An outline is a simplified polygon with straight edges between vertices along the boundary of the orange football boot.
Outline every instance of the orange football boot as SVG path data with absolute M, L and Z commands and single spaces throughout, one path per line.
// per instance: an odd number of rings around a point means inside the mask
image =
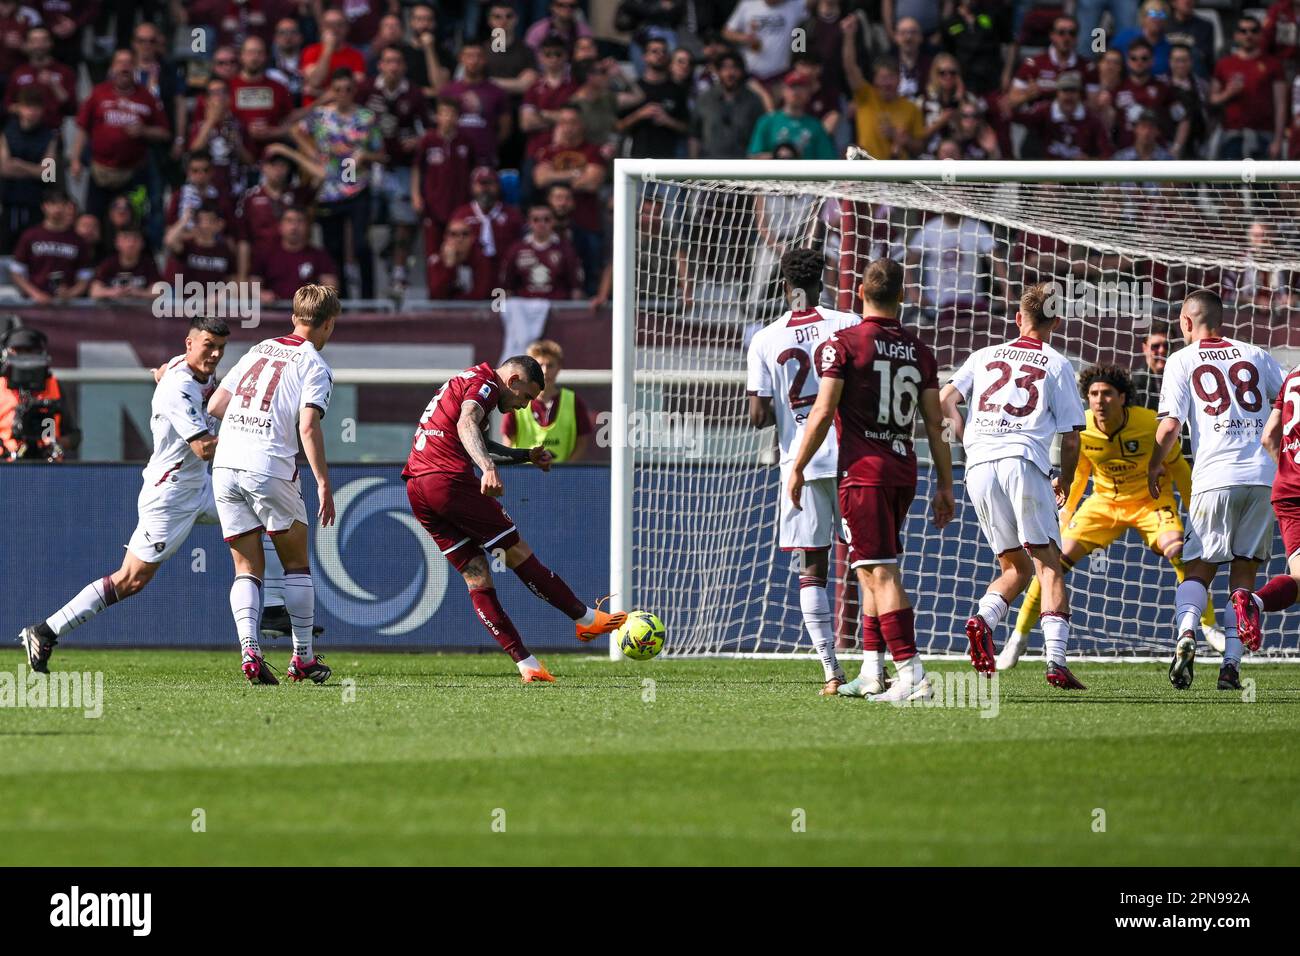
M 555 682 L 555 678 L 546 668 L 543 662 L 539 662 L 538 669 L 528 668 L 521 671 L 521 679 L 523 683 L 538 682 Z
M 603 612 L 599 606 L 609 599 L 608 595 L 596 602 L 595 619 L 590 625 L 575 624 L 576 637 L 579 641 L 587 642 L 601 635 L 615 631 L 626 621 L 627 616 L 625 612 Z

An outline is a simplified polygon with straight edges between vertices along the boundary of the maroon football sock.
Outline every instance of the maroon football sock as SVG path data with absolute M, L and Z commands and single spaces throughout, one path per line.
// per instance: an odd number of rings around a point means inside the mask
M 473 588 L 469 590 L 470 598 L 476 612 L 492 636 L 516 663 L 529 657 L 529 653 L 515 627 L 498 600 L 495 589 L 489 588 Z
M 1286 609 L 1297 603 L 1300 598 L 1300 588 L 1295 579 L 1289 575 L 1280 575 L 1271 579 L 1255 593 L 1263 604 L 1263 610 L 1267 612 L 1274 612 Z
M 587 611 L 587 606 L 575 596 L 564 580 L 543 565 L 535 555 L 530 555 L 527 559 L 512 570 L 527 585 L 532 592 L 575 621 L 582 617 Z
M 864 651 L 884 651 L 886 646 L 881 627 L 881 618 L 864 615 L 862 617 L 862 642 Z
M 879 616 L 879 622 L 882 635 L 896 666 L 916 655 L 917 651 L 914 630 L 914 613 L 912 608 L 904 608 Z

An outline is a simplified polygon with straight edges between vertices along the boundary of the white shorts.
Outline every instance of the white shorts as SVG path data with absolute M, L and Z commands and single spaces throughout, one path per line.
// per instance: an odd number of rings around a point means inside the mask
M 1005 458 L 969 467 L 966 472 L 966 490 L 977 512 L 980 526 L 986 539 L 997 555 L 1031 545 L 1040 546 L 1050 542 L 1061 548 L 1058 512 L 1055 495 L 1049 478 L 1031 462 L 1023 458 Z
M 185 541 L 195 523 L 216 523 L 217 519 L 211 486 L 206 484 L 200 488 L 182 491 L 167 485 L 159 487 L 149 485 L 142 489 L 138 501 L 138 523 L 126 547 L 139 560 L 149 563 L 161 563 L 172 557 Z
M 1236 559 L 1264 561 L 1271 555 L 1274 521 L 1270 487 L 1265 486 L 1243 485 L 1192 493 L 1182 557 L 1183 562 L 1198 560 L 1213 564 L 1224 564 Z
M 802 510 L 795 510 L 789 497 L 787 480 L 783 477 L 780 506 L 779 544 L 782 550 L 816 550 L 829 548 L 834 539 L 835 530 L 838 524 L 838 503 L 837 480 L 833 477 L 808 480 L 803 487 L 801 499 Z
M 288 531 L 295 521 L 307 524 L 307 516 L 299 479 L 282 479 L 243 470 L 222 467 L 213 469 L 213 483 L 216 505 L 224 539 L 228 542 L 247 533 L 263 530 L 272 535 Z

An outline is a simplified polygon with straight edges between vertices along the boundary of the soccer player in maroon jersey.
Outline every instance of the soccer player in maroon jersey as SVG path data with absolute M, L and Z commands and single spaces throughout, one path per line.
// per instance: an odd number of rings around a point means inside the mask
M 1233 591 L 1231 599 L 1237 618 L 1240 641 L 1252 652 L 1260 649 L 1262 638 L 1260 612 L 1276 612 L 1284 610 L 1300 601 L 1300 366 L 1296 366 L 1285 379 L 1262 436 L 1264 447 L 1277 462 L 1278 468 L 1273 484 L 1271 499 L 1281 532 L 1287 557 L 1289 573 L 1275 576 L 1257 591 L 1240 588 Z
M 528 462 L 548 472 L 553 456 L 541 446 L 511 449 L 487 438 L 488 415 L 493 407 L 505 414 L 530 406 L 546 385 L 542 369 L 534 358 L 524 355 L 509 358 L 495 370 L 486 362 L 462 372 L 437 391 L 421 417 L 403 476 L 413 513 L 466 582 L 473 607 L 489 632 L 515 662 L 525 683 L 555 679 L 530 652 L 497 598 L 485 551 L 499 557 L 532 592 L 574 620 L 577 639 L 584 642 L 617 629 L 627 617 L 623 612 L 610 613 L 588 606 L 574 595 L 566 583 L 541 563 L 521 537 L 513 521 L 497 500 L 505 491 L 497 467 Z M 475 478 L 474 465 L 481 470 L 481 478 Z
M 838 332 L 817 349 L 815 361 L 822 380 L 789 480 L 789 494 L 796 508 L 800 507 L 804 469 L 824 440 L 835 418 L 839 437 L 839 503 L 850 562 L 860 582 L 864 655 L 863 670 L 858 678 L 837 688 L 840 695 L 898 702 L 932 698 L 933 691 L 917 654 L 912 607 L 902 583 L 898 563 L 902 548 L 901 531 L 917 488 L 917 460 L 912 441 L 914 417 L 920 409 L 937 475 L 931 505 L 931 522 L 940 530 L 952 519 L 955 510 L 952 464 L 940 407 L 936 360 L 931 350 L 897 321 L 904 280 L 903 266 L 884 257 L 869 264 L 860 287 L 864 304 L 863 323 Z M 886 645 L 897 668 L 897 681 L 883 694 L 869 694 L 867 688 L 878 675 Z

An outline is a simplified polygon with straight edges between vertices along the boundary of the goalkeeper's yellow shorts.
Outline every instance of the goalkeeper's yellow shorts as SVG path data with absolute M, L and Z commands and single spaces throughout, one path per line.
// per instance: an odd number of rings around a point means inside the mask
M 1183 533 L 1183 523 L 1171 498 L 1154 501 L 1115 502 L 1093 495 L 1086 499 L 1073 516 L 1062 528 L 1062 537 L 1087 544 L 1090 550 L 1107 547 L 1130 529 L 1138 530 L 1147 547 L 1158 552 L 1157 540 L 1169 532 Z

